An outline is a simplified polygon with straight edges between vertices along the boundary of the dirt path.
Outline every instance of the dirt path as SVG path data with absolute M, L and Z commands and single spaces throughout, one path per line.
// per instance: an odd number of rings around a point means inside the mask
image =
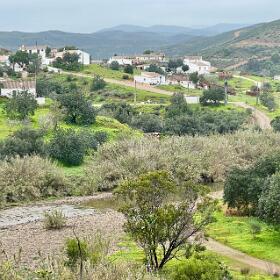
M 137 89 L 148 91 L 154 93 L 162 94 L 170 96 L 174 95 L 173 94 L 173 92 L 168 91 L 157 88 L 157 87 L 145 84 L 137 83 L 136 86 Z M 133 88 L 134 89 L 135 89 L 135 85 L 134 81 L 126 80 L 119 80 L 107 78 L 104 78 L 104 80 L 108 83 L 124 86 Z M 91 75 L 79 73 L 63 71 L 60 71 L 61 74 L 70 74 L 79 77 L 89 78 L 93 78 L 94 76 L 93 74 Z
M 269 118 L 266 114 L 252 106 L 249 105 L 243 102 L 232 102 L 231 104 L 247 109 L 251 109 L 252 111 L 253 116 L 256 122 L 259 126 L 260 128 L 265 130 L 267 129 L 271 129 L 271 122 Z
M 0 250 L 6 253 L 0 255 L 0 261 L 6 258 L 6 255 L 11 258 L 21 250 L 21 262 L 30 265 L 35 265 L 38 261 L 38 253 L 43 257 L 50 255 L 56 256 L 61 254 L 66 239 L 74 236 L 73 230 L 77 231 L 80 237 L 89 237 L 94 235 L 99 230 L 104 237 L 111 240 L 112 248 L 115 248 L 120 239 L 123 234 L 122 226 L 124 222 L 124 218 L 122 214 L 112 210 L 101 211 L 94 209 L 85 209 L 78 206 L 82 203 L 94 199 L 99 199 L 112 196 L 106 193 L 88 197 L 84 197 L 64 199 L 45 203 L 41 202 L 34 205 L 21 206 L 3 210 L 0 213 Z M 211 239 L 205 242 L 207 249 L 219 254 L 230 258 L 245 266 L 249 266 L 261 271 L 268 273 L 280 272 L 280 266 L 273 263 L 255 258 L 238 251 Z M 53 209 L 58 209 L 63 211 L 68 218 L 66 227 L 58 231 L 45 230 L 42 221 L 44 211 L 48 211 Z M 223 195 L 221 190 L 210 195 L 214 198 L 220 199 Z
M 209 239 L 205 244 L 208 250 L 214 251 L 214 252 L 226 257 L 228 257 L 241 263 L 254 268 L 270 274 L 273 274 L 277 272 L 279 275 L 280 271 L 280 265 L 275 264 L 271 262 L 258 259 L 250 256 L 237 250 L 231 248 L 216 241 L 212 239 Z

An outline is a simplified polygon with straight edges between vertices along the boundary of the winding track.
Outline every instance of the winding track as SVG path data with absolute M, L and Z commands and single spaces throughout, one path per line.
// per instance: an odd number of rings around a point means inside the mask
M 100 219 L 107 218 L 106 222 L 111 224 L 114 222 L 109 219 L 122 219 L 122 214 L 112 211 L 111 212 L 111 216 L 107 217 L 105 213 L 103 216 L 98 216 L 94 209 L 77 208 L 78 205 L 93 199 L 102 199 L 111 197 L 113 195 L 109 193 L 103 193 L 88 197 L 81 197 L 58 200 L 50 202 L 44 202 L 22 206 L 7 209 L 0 212 L 0 237 L 5 238 L 8 243 L 12 242 L 15 243 L 24 237 L 21 234 L 21 228 L 24 227 L 25 233 L 30 231 L 31 236 L 27 235 L 23 243 L 28 248 L 32 245 L 33 241 L 32 234 L 39 240 L 46 239 L 46 231 L 42 231 L 38 225 L 42 220 L 44 211 L 53 209 L 65 211 L 68 219 L 75 219 L 82 222 L 84 218 L 87 224 L 91 216 L 94 219 L 91 226 L 94 227 L 94 223 L 102 223 Z M 204 242 L 207 249 L 221 255 L 236 261 L 244 265 L 266 273 L 280 273 L 280 265 L 253 257 L 239 251 L 231 248 L 212 239 Z M 222 191 L 212 193 L 212 197 L 219 199 L 222 197 Z M 117 226 L 121 232 L 121 223 Z M 37 228 L 34 234 L 34 227 Z M 44 245 L 49 247 L 49 243 Z M 44 236 L 41 239 L 40 235 Z M 23 244 L 19 243 L 20 247 Z M 81 224 L 80 227 L 85 225 Z

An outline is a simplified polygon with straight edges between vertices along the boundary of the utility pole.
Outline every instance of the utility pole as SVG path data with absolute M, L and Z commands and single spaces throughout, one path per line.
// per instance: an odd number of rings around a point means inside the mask
M 224 104 L 227 105 L 228 103 L 228 82 L 226 78 L 224 84 L 225 95 L 225 99 Z
M 134 100 L 135 105 L 137 102 L 137 84 L 136 80 L 134 81 L 135 87 Z

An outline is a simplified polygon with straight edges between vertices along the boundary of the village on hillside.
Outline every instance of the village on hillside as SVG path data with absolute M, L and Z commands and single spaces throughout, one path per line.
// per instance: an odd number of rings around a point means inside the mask
M 187 56 L 180 58 L 169 58 L 163 53 L 159 53 L 151 51 L 147 51 L 142 54 L 127 56 L 114 55 L 106 60 L 93 60 L 90 54 L 73 46 L 68 46 L 61 48 L 52 48 L 42 45 L 26 46 L 22 45 L 15 53 L 8 51 L 4 54 L 0 55 L 0 74 L 1 96 L 11 97 L 13 92 L 24 91 L 28 91 L 36 96 L 36 75 L 39 71 L 60 73 L 64 69 L 71 71 L 76 71 L 80 65 L 87 66 L 93 64 L 97 64 L 106 68 L 118 70 L 121 67 L 127 69 L 127 73 L 134 73 L 133 68 L 138 72 L 133 77 L 136 88 L 139 83 L 139 85 L 161 86 L 164 85 L 179 85 L 187 89 L 194 89 L 198 88 L 207 89 L 209 84 L 197 81 L 199 76 L 208 75 L 216 70 L 209 62 L 204 60 L 201 56 Z M 41 103 L 45 101 L 42 98 L 37 101 Z M 72 68 L 66 68 L 70 63 Z M 124 75 L 123 79 L 127 79 L 126 75 Z

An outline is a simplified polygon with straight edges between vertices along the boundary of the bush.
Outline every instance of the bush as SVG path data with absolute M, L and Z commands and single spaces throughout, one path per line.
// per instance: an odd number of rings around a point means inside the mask
M 163 123 L 160 117 L 156 115 L 150 114 L 142 114 L 134 118 L 131 125 L 136 128 L 141 130 L 146 133 L 161 132 L 163 128 Z
M 57 210 L 53 210 L 53 211 L 44 213 L 44 218 L 43 222 L 46 229 L 51 230 L 55 230 L 63 228 L 66 224 L 66 218 L 62 211 Z
M 15 202 L 31 200 L 35 200 L 41 198 L 46 198 L 52 196 L 57 196 L 67 194 L 67 183 L 63 175 L 58 170 L 56 166 L 46 159 L 43 159 L 37 156 L 27 156 L 22 158 L 17 157 L 8 161 L 6 160 L 0 162 L 0 170 L 1 176 L 6 180 L 0 180 L 0 203 L 3 204 L 10 202 Z
M 7 102 L 4 107 L 4 109 L 8 117 L 12 119 L 16 119 L 23 120 L 30 116 L 33 116 L 37 107 L 37 102 L 33 94 L 30 93 L 26 91 L 22 91 L 24 92 L 14 92 L 12 96 Z
M 258 234 L 260 234 L 262 229 L 260 224 L 255 222 L 252 222 L 250 225 L 250 230 L 253 237 L 255 239 Z
M 278 116 L 276 117 L 271 121 L 271 125 L 274 131 L 276 132 L 280 132 L 280 117 Z
M 13 157 L 18 156 L 23 157 L 23 156 L 36 154 L 39 155 L 45 155 L 45 146 L 43 138 L 44 132 L 40 130 L 35 130 L 28 127 L 23 127 L 25 128 L 20 129 L 4 140 L 0 141 L 0 159 L 4 159 L 6 157 Z
M 48 146 L 48 151 L 50 156 L 66 165 L 73 166 L 77 166 L 82 164 L 86 153 L 86 146 L 83 137 L 78 133 L 71 129 L 58 129 L 55 133 Z
M 60 103 L 65 113 L 65 120 L 70 123 L 74 124 L 85 125 L 89 125 L 95 123 L 96 117 L 96 113 L 94 108 L 90 101 L 89 101 L 85 98 L 83 94 L 75 93 L 71 93 L 73 94 L 64 94 L 59 96 L 58 100 Z
M 270 178 L 268 178 L 265 184 L 264 189 L 260 197 L 258 207 L 258 215 L 263 219 L 268 222 L 276 224 L 280 224 L 280 203 L 279 205 L 280 197 L 280 173 L 278 172 L 275 174 Z
M 110 65 L 110 69 L 117 71 L 120 69 L 120 66 L 118 62 L 117 61 L 113 61 Z
M 122 79 L 127 80 L 129 79 L 129 76 L 125 74 L 122 76 Z
M 224 89 L 220 88 L 211 88 L 213 89 L 206 90 L 204 91 L 202 96 L 200 98 L 200 102 L 202 105 L 213 104 L 219 104 L 220 102 L 225 100 L 225 94 Z
M 214 257 L 208 256 L 202 256 L 194 257 L 188 260 L 184 264 L 177 266 L 172 275 L 172 279 L 177 280 L 192 280 L 196 279 L 211 280 L 217 280 L 232 279 L 226 267 Z
M 104 89 L 106 87 L 106 83 L 100 76 L 96 76 L 93 80 L 92 82 L 91 89 L 92 91 L 96 91 Z
M 134 72 L 133 66 L 131 65 L 126 65 L 124 68 L 124 73 L 131 74 L 135 73 Z
M 269 92 L 265 93 L 264 93 L 260 95 L 260 101 L 263 106 L 267 107 L 269 111 L 273 111 L 275 110 L 277 106 L 276 105 L 275 99 L 272 93 L 267 93 Z

